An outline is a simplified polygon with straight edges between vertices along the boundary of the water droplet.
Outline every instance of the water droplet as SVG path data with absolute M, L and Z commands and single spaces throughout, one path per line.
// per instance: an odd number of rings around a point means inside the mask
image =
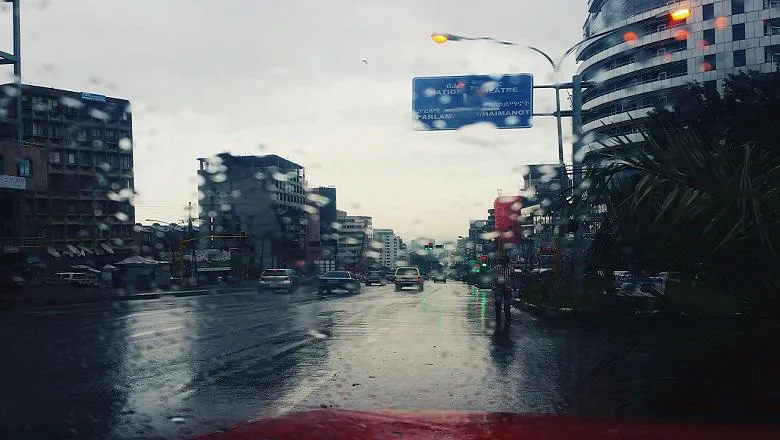
M 102 121 L 106 121 L 110 119 L 110 115 L 100 110 L 94 108 L 89 110 L 89 115 L 94 118 Z
M 330 203 L 330 199 L 327 197 L 314 193 L 309 193 L 307 196 L 307 200 L 311 201 L 311 202 L 320 207 L 323 207 Z
M 186 419 L 183 417 L 178 416 L 174 417 L 171 417 L 170 420 L 173 423 L 181 424 L 186 422 Z
M 277 171 L 272 173 L 272 177 L 274 180 L 281 181 L 288 181 L 289 179 L 289 175 Z
M 119 220 L 122 221 L 127 221 L 129 220 L 129 216 L 126 214 L 122 212 L 118 212 L 113 215 Z
M 219 174 L 214 174 L 211 179 L 212 179 L 213 182 L 218 183 L 224 182 L 228 179 L 227 178 L 226 174 L 222 173 L 217 173 Z
M 132 148 L 132 141 L 130 138 L 124 137 L 119 140 L 118 144 L 120 149 L 124 151 L 130 151 Z
M 327 335 L 316 330 L 310 329 L 308 332 L 310 336 L 311 336 L 318 339 L 326 339 L 327 337 Z

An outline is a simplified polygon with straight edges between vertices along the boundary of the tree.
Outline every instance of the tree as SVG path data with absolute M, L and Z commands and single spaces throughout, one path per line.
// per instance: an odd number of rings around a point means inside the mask
M 780 288 L 778 246 L 780 241 L 780 142 L 774 126 L 766 121 L 780 121 L 780 75 L 741 74 L 727 79 L 722 97 L 695 84 L 682 94 L 673 111 L 660 109 L 651 116 L 644 132 L 644 142 L 637 144 L 624 140 L 599 152 L 600 166 L 590 168 L 584 178 L 591 184 L 587 194 L 576 203 L 607 195 L 609 216 L 589 249 L 588 262 L 595 269 L 629 267 L 653 270 L 704 271 L 710 282 L 747 295 L 775 297 Z

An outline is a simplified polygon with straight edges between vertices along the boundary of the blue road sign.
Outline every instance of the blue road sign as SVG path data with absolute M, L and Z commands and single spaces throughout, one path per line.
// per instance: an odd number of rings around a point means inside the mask
M 417 77 L 413 79 L 413 109 L 416 120 L 421 123 L 420 130 L 455 130 L 467 125 L 483 122 L 490 123 L 501 129 L 532 127 L 533 99 L 533 76 L 529 74 L 513 74 L 501 76 L 481 75 L 430 77 Z

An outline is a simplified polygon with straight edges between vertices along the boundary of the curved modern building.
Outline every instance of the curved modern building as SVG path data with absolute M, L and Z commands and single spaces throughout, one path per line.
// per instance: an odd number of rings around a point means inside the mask
M 578 49 L 577 60 L 581 62 L 578 71 L 584 80 L 596 85 L 583 92 L 583 129 L 587 151 L 597 148 L 596 139 L 609 145 L 609 139 L 621 134 L 632 140 L 640 140 L 637 124 L 656 106 L 670 102 L 676 91 L 695 81 L 710 87 L 721 88 L 723 79 L 732 73 L 751 70 L 766 72 L 774 71 L 780 63 L 780 0 L 589 0 L 589 13 L 583 29 L 585 38 L 591 38 Z

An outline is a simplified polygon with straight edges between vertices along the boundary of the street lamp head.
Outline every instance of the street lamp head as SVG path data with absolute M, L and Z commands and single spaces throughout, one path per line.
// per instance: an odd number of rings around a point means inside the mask
M 691 10 L 688 8 L 683 8 L 672 11 L 670 14 L 671 18 L 676 21 L 684 20 L 691 16 Z
M 450 39 L 449 34 L 439 33 L 432 33 L 431 38 L 434 42 L 438 44 L 442 44 L 448 42 Z

